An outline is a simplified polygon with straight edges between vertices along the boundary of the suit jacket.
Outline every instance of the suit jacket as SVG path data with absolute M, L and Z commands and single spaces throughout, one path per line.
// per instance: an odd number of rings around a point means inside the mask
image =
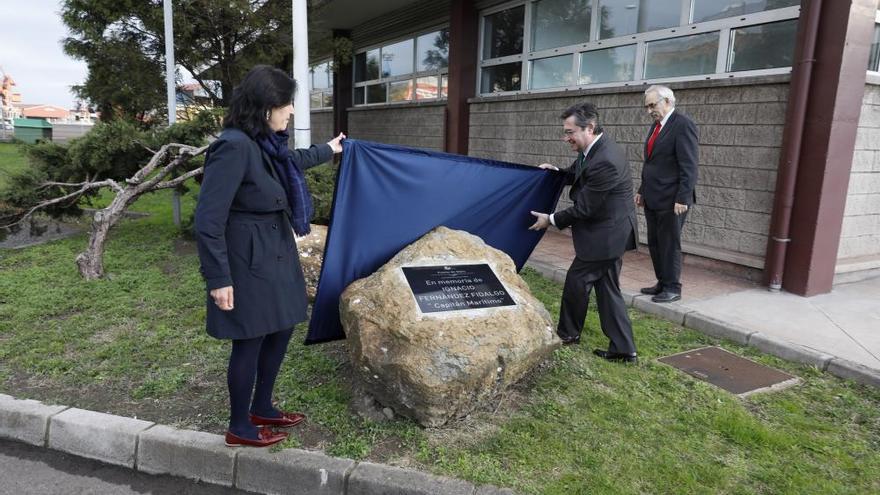
M 626 250 L 635 249 L 637 229 L 630 168 L 624 150 L 607 134 L 603 134 L 587 154 L 584 168 L 579 175 L 575 174 L 579 160 L 563 171 L 567 174 L 567 181 L 572 186 L 569 193 L 573 206 L 554 214 L 554 222 L 559 229 L 571 227 L 576 256 L 583 261 L 599 261 L 620 258 Z
M 695 186 L 698 178 L 698 131 L 694 122 L 686 115 L 676 109 L 667 121 L 655 141 L 652 154 L 648 158 L 647 143 L 654 128 L 654 124 L 650 128 L 645 143 L 644 153 L 645 159 L 642 169 L 642 178 L 639 191 L 647 208 L 654 210 L 672 210 L 675 203 L 690 205 L 696 202 Z
M 195 228 L 201 269 L 208 290 L 232 285 L 234 292 L 234 310 L 221 312 L 207 296 L 207 330 L 210 335 L 220 338 L 251 338 L 290 328 L 305 319 L 307 302 L 304 281 L 290 222 L 290 209 L 285 191 L 269 158 L 255 141 L 239 129 L 226 129 L 210 146 L 206 155 L 205 170 L 195 214 Z M 332 149 L 326 144 L 294 151 L 294 160 L 303 170 L 332 159 Z

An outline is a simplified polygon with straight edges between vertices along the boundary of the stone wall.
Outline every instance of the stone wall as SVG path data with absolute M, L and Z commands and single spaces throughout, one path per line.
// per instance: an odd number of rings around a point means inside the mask
M 442 151 L 444 147 L 445 136 L 444 132 L 445 122 L 445 102 L 441 103 L 390 105 L 376 108 L 364 107 L 356 107 L 349 109 L 349 136 L 356 139 Z
M 880 80 L 875 84 L 866 84 L 856 141 L 838 254 L 838 260 L 855 258 L 880 256 L 880 84 Z
M 678 110 L 688 114 L 696 121 L 700 131 L 700 164 L 696 206 L 689 215 L 683 237 L 685 252 L 762 269 L 771 214 L 788 90 L 788 75 L 670 84 L 676 93 Z M 635 188 L 639 187 L 644 142 L 651 122 L 643 108 L 643 86 L 473 99 L 471 107 L 469 155 L 532 165 L 548 162 L 567 167 L 575 157 L 563 140 L 560 112 L 571 104 L 585 100 L 595 103 L 599 108 L 606 132 L 625 148 L 632 168 Z M 645 242 L 644 218 L 640 215 L 640 239 Z M 558 208 L 570 206 L 565 192 Z
M 328 141 L 333 138 L 333 114 L 332 110 L 326 109 L 314 110 L 311 113 L 311 119 L 312 139 L 313 143 L 319 143 Z

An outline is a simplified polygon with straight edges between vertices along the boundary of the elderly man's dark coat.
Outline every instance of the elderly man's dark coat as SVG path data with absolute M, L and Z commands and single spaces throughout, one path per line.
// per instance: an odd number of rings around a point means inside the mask
M 307 300 L 304 280 L 290 223 L 290 208 L 283 188 L 269 158 L 255 141 L 239 129 L 226 129 L 208 150 L 203 181 L 195 214 L 195 227 L 202 273 L 206 282 L 206 291 L 227 286 L 233 286 L 234 310 L 221 312 L 208 293 L 206 326 L 209 334 L 217 338 L 248 339 L 287 329 L 306 319 Z M 325 144 L 294 152 L 294 162 L 303 170 L 330 160 L 333 153 L 329 145 Z

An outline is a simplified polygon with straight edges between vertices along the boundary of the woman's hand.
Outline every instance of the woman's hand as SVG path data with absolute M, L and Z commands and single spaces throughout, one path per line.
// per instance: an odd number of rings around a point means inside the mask
M 224 311 L 228 311 L 232 310 L 234 306 L 233 301 L 233 286 L 227 286 L 219 288 L 210 291 L 210 295 L 220 310 Z
M 327 143 L 331 148 L 335 154 L 342 152 L 343 148 L 342 147 L 341 141 L 345 139 L 346 135 L 341 132 L 337 137 Z

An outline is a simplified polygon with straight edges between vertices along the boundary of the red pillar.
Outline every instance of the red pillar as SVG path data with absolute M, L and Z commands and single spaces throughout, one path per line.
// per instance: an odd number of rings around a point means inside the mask
M 812 75 L 791 219 L 790 238 L 783 278 L 783 290 L 805 296 L 830 292 L 834 275 L 858 124 L 864 92 L 868 54 L 872 37 L 877 0 L 825 0 L 823 4 L 818 31 L 814 66 Z
M 452 0 L 450 23 L 449 69 L 448 95 L 446 111 L 446 137 L 445 150 L 452 153 L 467 154 L 469 135 L 469 106 L 467 100 L 475 95 L 478 46 L 478 16 L 472 0 Z

